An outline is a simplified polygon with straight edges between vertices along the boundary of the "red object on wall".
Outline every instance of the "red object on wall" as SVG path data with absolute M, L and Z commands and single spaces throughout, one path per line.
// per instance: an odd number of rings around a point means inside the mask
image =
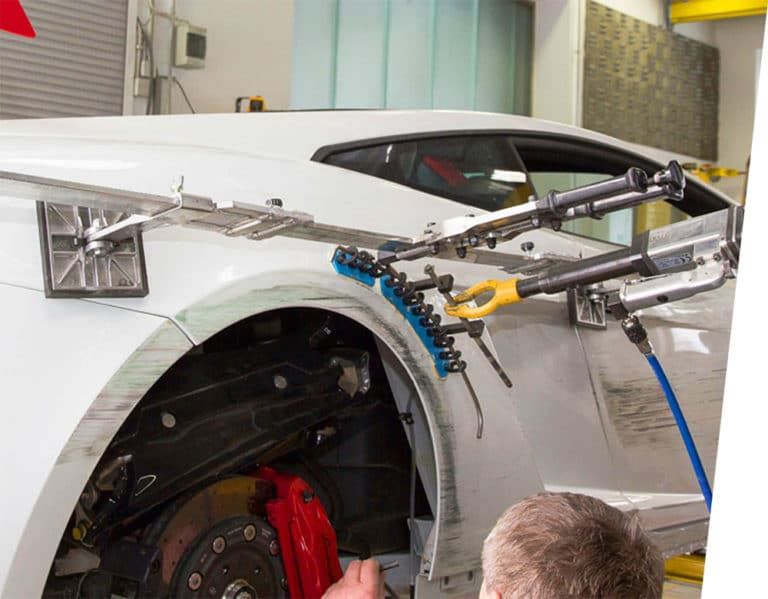
M 268 520 L 277 532 L 282 554 L 284 568 L 291 597 L 305 599 L 320 599 L 329 586 L 342 577 L 342 570 L 339 562 L 336 535 L 321 503 L 310 486 L 300 478 L 290 474 L 280 473 L 270 468 L 261 467 L 252 476 L 273 482 L 276 489 L 276 498 L 268 501 L 266 507 Z
M 36 33 L 19 0 L 0 0 L 0 29 L 11 33 L 30 38 L 36 37 Z

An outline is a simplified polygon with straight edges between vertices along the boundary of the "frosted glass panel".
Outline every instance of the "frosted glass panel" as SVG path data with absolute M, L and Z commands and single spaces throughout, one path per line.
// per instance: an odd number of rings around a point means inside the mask
M 514 107 L 513 84 L 513 52 L 516 10 L 516 5 L 503 0 L 485 0 L 479 4 L 480 10 L 478 28 L 476 97 L 475 108 L 482 111 L 499 112 L 513 112 Z
M 335 106 L 335 71 L 336 33 L 338 0 L 295 0 L 293 70 L 291 93 L 291 106 L 296 109 L 311 108 L 331 108 Z
M 432 52 L 434 36 L 432 25 L 436 7 L 434 2 L 417 2 L 413 0 L 391 0 L 390 9 L 390 40 L 388 46 L 388 63 L 386 108 L 420 108 L 432 106 Z
M 435 59 L 433 85 L 433 108 L 473 109 L 475 99 L 477 43 L 477 14 L 478 2 L 474 0 L 452 0 L 439 3 L 436 17 L 435 42 Z
M 291 106 L 295 108 L 446 108 L 530 114 L 530 95 L 532 8 L 529 4 L 512 0 L 295 0 L 294 67 Z
M 385 89 L 386 73 L 386 43 L 388 39 L 388 3 L 377 0 L 340 0 L 339 6 L 337 64 L 336 73 L 336 108 L 376 108 L 384 105 L 386 97 Z

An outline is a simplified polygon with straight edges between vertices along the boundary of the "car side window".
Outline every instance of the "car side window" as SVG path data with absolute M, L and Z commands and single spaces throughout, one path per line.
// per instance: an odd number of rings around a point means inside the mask
M 491 211 L 525 202 L 534 190 L 507 135 L 462 135 L 388 142 L 332 152 L 322 161 L 328 164 L 364 173 L 459 202 L 472 207 Z

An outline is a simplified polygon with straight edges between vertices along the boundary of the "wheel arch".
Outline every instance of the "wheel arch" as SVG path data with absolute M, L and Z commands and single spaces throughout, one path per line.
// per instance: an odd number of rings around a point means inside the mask
M 164 322 L 139 346 L 113 375 L 91 404 L 62 449 L 53 470 L 47 478 L 27 523 L 8 573 L 8 581 L 29 575 L 29 555 L 38 555 L 42 562 L 50 563 L 79 493 L 125 420 L 157 380 L 191 349 L 234 324 L 266 312 L 290 308 L 308 308 L 320 310 L 352 320 L 370 333 L 382 353 L 393 394 L 399 394 L 398 406 L 417 400 L 424 430 L 430 445 L 435 489 L 433 508 L 436 524 L 441 521 L 440 513 L 447 508 L 452 514 L 451 494 L 445 492 L 444 477 L 451 479 L 452 466 L 443 462 L 451 455 L 450 417 L 440 401 L 441 385 L 428 354 L 394 308 L 380 295 L 351 280 L 305 272 L 289 276 L 290 284 L 275 284 L 274 275 L 268 275 L 227 287 L 184 309 L 173 318 Z M 435 526 L 431 537 L 432 547 L 436 549 L 439 526 Z M 53 496 L 60 507 L 51 513 Z M 37 584 L 38 594 L 42 589 L 44 576 Z

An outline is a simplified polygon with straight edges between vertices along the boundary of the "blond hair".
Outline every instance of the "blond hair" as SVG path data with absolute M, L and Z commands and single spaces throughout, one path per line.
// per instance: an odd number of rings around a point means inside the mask
M 637 517 L 628 515 L 593 497 L 571 493 L 543 493 L 524 500 L 508 509 L 500 518 L 484 543 L 482 561 L 487 588 L 497 591 L 505 598 L 548 599 L 559 597 L 657 599 L 661 597 L 664 573 L 663 559 L 660 552 L 644 533 Z

